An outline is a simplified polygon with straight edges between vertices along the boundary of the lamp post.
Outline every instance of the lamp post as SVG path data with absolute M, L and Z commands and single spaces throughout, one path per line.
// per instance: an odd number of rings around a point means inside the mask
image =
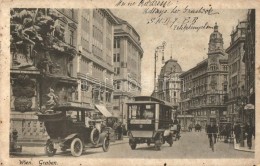
M 166 42 L 164 41 L 161 46 L 157 46 L 155 50 L 154 59 L 154 87 L 155 97 L 157 97 L 156 90 L 157 92 L 156 85 L 156 64 L 158 57 L 158 52 L 161 51 L 163 55 L 162 56 L 162 63 L 164 63 L 164 49 L 166 45 Z

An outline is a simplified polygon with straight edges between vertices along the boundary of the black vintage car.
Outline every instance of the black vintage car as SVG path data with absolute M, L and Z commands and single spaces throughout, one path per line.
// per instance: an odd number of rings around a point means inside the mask
M 161 145 L 167 141 L 172 147 L 173 141 L 173 135 L 170 130 L 170 128 L 173 122 L 173 107 L 169 104 L 159 99 L 148 96 L 135 96 L 135 101 L 127 103 L 128 107 L 127 114 L 127 123 L 129 135 L 129 144 L 132 149 L 136 149 L 137 144 L 147 143 L 147 145 L 154 144 L 156 150 L 160 150 Z
M 77 106 L 66 105 L 64 106 L 60 106 L 53 108 L 53 111 L 41 114 L 38 114 L 38 120 L 43 121 L 50 139 L 47 140 L 45 147 L 45 151 L 48 156 L 53 156 L 56 152 L 59 147 L 61 151 L 65 151 L 68 149 L 70 149 L 72 155 L 76 157 L 81 155 L 85 147 L 91 147 L 98 144 L 100 139 L 100 134 L 98 130 L 94 127 L 86 127 L 85 120 L 87 113 L 92 110 L 89 108 Z M 109 137 L 110 133 L 108 132 L 104 138 L 102 146 L 104 152 L 108 151 L 109 147 L 109 142 L 110 144 Z

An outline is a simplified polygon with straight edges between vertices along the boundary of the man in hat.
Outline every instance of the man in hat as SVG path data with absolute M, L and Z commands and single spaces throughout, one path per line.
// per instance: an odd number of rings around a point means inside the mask
M 252 137 L 254 133 L 254 129 L 251 123 L 249 122 L 248 121 L 245 127 L 245 130 L 247 141 L 248 148 L 251 149 L 252 145 Z
M 238 121 L 236 121 L 234 127 L 234 133 L 237 145 L 240 141 L 241 129 L 241 127 Z
M 216 123 L 214 120 L 211 120 L 210 123 L 210 125 L 208 125 L 206 130 L 208 135 L 209 140 L 209 144 L 211 144 L 212 141 L 213 143 L 213 137 L 214 139 L 214 143 L 216 143 L 217 132 L 217 128 Z

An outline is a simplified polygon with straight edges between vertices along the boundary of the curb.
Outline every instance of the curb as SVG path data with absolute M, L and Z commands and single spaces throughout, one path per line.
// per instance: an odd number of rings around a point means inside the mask
M 244 147 L 243 149 L 238 146 L 240 145 L 235 143 L 235 138 L 234 140 L 234 149 L 240 151 L 248 152 L 253 153 L 255 153 L 255 150 L 253 149 L 247 149 Z

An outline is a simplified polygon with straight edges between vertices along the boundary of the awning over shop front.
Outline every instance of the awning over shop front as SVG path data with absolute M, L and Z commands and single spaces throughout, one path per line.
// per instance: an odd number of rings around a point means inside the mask
M 254 110 L 255 108 L 253 104 L 247 104 L 246 106 L 245 104 L 244 110 Z
M 112 115 L 106 108 L 105 106 L 101 105 L 95 105 L 98 110 L 106 117 L 111 117 Z

